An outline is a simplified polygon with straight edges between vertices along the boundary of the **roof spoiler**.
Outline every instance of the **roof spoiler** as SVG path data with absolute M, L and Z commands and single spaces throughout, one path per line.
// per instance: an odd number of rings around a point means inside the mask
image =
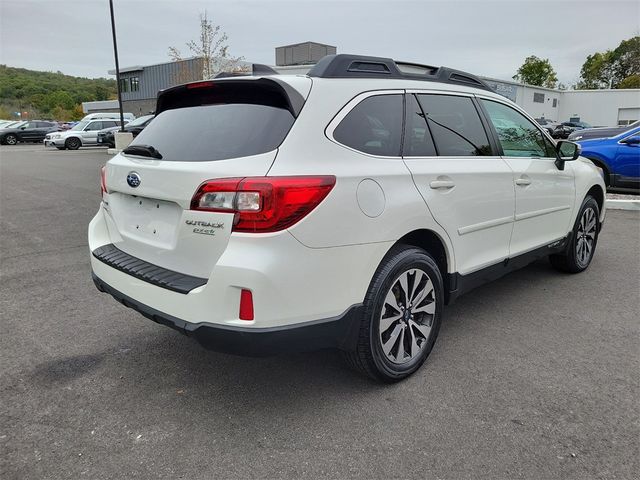
M 344 54 L 324 56 L 309 72 L 307 76 L 322 78 L 385 78 L 430 81 L 468 86 L 490 91 L 493 91 L 489 85 L 475 75 L 446 67 L 438 67 L 414 63 L 396 61 L 389 58 Z
M 195 106 L 212 104 L 242 99 L 243 102 L 277 106 L 289 110 L 293 116 L 297 118 L 305 102 L 305 98 L 291 86 L 276 76 L 269 76 L 257 78 L 241 78 L 237 75 L 188 83 L 165 89 L 158 92 L 156 108 L 156 115 L 166 110 Z

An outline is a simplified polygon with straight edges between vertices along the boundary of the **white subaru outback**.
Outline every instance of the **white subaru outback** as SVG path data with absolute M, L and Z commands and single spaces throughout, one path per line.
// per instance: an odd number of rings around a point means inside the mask
M 120 154 L 108 161 L 102 172 L 102 203 L 88 230 L 94 283 L 103 291 L 152 320 L 171 327 L 216 350 L 251 355 L 329 348 L 341 349 L 354 367 L 381 381 L 398 381 L 416 371 L 429 355 L 438 334 L 445 305 L 473 287 L 547 256 L 558 270 L 575 273 L 585 270 L 592 260 L 604 215 L 605 184 L 600 170 L 579 155 L 577 144 L 553 141 L 530 116 L 472 75 L 451 69 L 396 62 L 390 59 L 336 54 L 324 58 L 306 75 L 291 76 L 254 73 L 246 77 L 230 76 L 178 86 L 159 92 L 155 120 Z

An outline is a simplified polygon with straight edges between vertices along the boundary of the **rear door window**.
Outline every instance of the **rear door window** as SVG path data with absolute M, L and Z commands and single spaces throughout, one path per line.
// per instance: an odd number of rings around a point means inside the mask
M 358 151 L 379 156 L 400 156 L 401 152 L 403 116 L 403 94 L 390 94 L 388 95 L 374 95 L 363 100 L 351 110 L 334 130 L 333 135 L 335 140 Z
M 406 94 L 406 111 L 405 134 L 403 145 L 403 156 L 436 156 L 436 151 L 435 146 L 424 114 L 417 100 L 413 94 Z
M 476 156 L 493 155 L 487 135 L 471 98 L 462 96 L 457 96 L 433 94 L 419 94 L 417 96 L 429 128 L 432 133 L 438 155 L 443 156 Z

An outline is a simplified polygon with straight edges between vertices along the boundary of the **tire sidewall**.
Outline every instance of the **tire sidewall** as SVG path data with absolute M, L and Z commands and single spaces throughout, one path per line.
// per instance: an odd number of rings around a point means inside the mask
M 572 263 L 574 264 L 577 271 L 585 271 L 590 265 L 594 256 L 598 241 L 600 229 L 600 210 L 597 202 L 592 196 L 587 196 L 583 202 L 580 209 L 573 228 L 571 241 L 569 246 L 570 250 L 568 253 Z M 596 231 L 591 256 L 588 263 L 584 266 L 579 264 L 577 257 L 578 228 L 584 212 L 588 208 L 593 208 L 596 215 Z
M 442 276 L 434 260 L 423 250 L 412 247 L 389 259 L 386 265 L 392 264 L 390 269 L 381 281 L 372 285 L 372 295 L 367 309 L 369 326 L 369 340 L 373 361 L 377 370 L 388 380 L 399 380 L 413 373 L 423 364 L 433 347 L 439 332 L 444 304 L 444 292 Z M 387 293 L 399 276 L 404 272 L 415 268 L 418 268 L 425 271 L 429 276 L 434 286 L 434 294 L 436 301 L 436 310 L 433 320 L 431 332 L 426 344 L 419 355 L 405 364 L 394 364 L 386 358 L 379 340 L 379 320 Z
M 18 142 L 17 136 L 13 134 L 9 134 L 5 137 L 4 142 L 8 145 L 16 145 Z M 10 141 L 10 139 L 13 139 L 13 141 Z
M 65 143 L 66 148 L 70 149 L 71 150 L 75 150 L 79 149 L 81 145 L 81 141 L 75 137 L 70 137 L 72 138 L 67 139 Z

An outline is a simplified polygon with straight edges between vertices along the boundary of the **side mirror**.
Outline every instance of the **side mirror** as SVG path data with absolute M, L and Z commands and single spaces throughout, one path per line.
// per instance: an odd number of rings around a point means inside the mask
M 564 170 L 564 163 L 567 161 L 571 161 L 575 160 L 579 157 L 580 151 L 580 147 L 578 144 L 568 141 L 561 140 L 556 143 L 556 149 L 557 159 L 555 163 L 559 170 Z
M 25 126 L 20 127 L 21 130 L 24 130 L 28 127 Z
M 640 136 L 636 136 L 629 137 L 620 142 L 631 146 L 633 145 L 637 145 L 640 144 Z

